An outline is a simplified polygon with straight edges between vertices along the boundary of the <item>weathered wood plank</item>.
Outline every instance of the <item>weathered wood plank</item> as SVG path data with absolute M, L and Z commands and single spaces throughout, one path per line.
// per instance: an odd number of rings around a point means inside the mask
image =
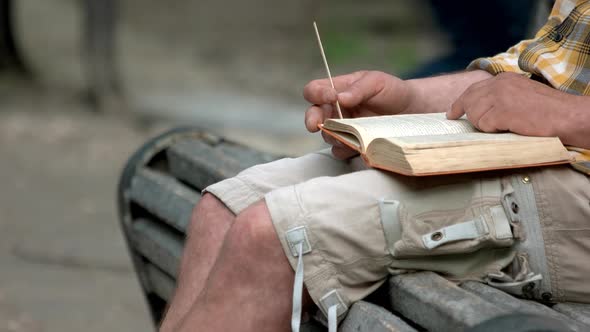
M 138 203 L 147 210 L 163 220 L 181 232 L 185 232 L 189 222 L 192 211 L 194 207 L 200 199 L 201 195 L 172 177 L 163 173 L 145 168 L 139 170 L 132 180 L 130 192 L 129 190 L 130 199 Z
M 242 169 L 237 161 L 223 153 L 215 150 L 214 147 L 199 140 L 188 140 L 179 142 L 167 150 L 167 156 L 171 173 L 175 176 L 191 184 L 201 190 L 212 184 L 227 178 L 235 176 Z
M 255 150 L 241 145 L 235 144 L 228 142 L 224 142 L 214 147 L 216 150 L 225 154 L 237 160 L 241 167 L 244 169 L 258 164 L 265 163 L 275 160 L 278 158 L 277 156 Z
M 180 141 L 167 150 L 167 155 L 171 173 L 175 176 L 191 184 L 201 190 L 212 184 L 234 176 L 244 169 L 257 164 L 270 161 L 277 158 L 242 146 L 226 143 L 220 143 L 214 146 L 208 144 L 196 139 Z
M 461 288 L 432 272 L 415 273 L 395 276 L 390 279 L 391 302 L 394 309 L 417 324 L 431 331 L 459 331 L 477 324 L 485 320 L 501 315 L 506 311 Z
M 273 160 L 277 158 L 212 136 L 209 140 L 204 133 L 196 133 L 177 139 L 168 139 L 160 145 L 157 152 L 166 150 L 166 159 L 157 159 L 170 170 L 171 175 L 150 169 L 134 168 L 132 180 L 122 190 L 128 208 L 128 198 L 139 204 L 156 217 L 152 220 L 144 219 L 144 214 L 130 215 L 125 225 L 134 255 L 142 266 L 140 270 L 145 279 L 146 289 L 167 300 L 171 299 L 175 285 L 174 277 L 177 272 L 183 247 L 184 238 L 177 230 L 183 233 L 187 226 L 192 210 L 201 196 L 193 188 L 202 189 L 208 185 L 232 176 L 249 166 Z M 589 330 L 584 324 L 590 324 L 590 306 L 581 304 L 559 304 L 554 306 L 555 312 L 542 304 L 519 300 L 500 291 L 481 284 L 468 282 L 459 287 L 432 273 L 425 272 L 393 277 L 388 284 L 392 295 L 391 301 L 396 313 L 431 331 L 458 331 L 502 314 L 515 312 L 532 313 L 559 319 L 575 331 Z M 350 312 L 340 326 L 340 331 L 416 331 L 393 314 L 378 306 L 362 301 L 351 306 Z M 302 331 L 315 332 L 327 330 L 315 321 L 302 325 Z M 142 158 L 142 165 L 150 160 Z M 159 222 L 158 218 L 172 226 Z
M 572 303 L 561 303 L 554 306 L 553 305 L 553 309 L 571 318 L 588 326 L 590 326 L 590 304 Z M 587 331 L 590 331 L 588 328 Z
M 574 331 L 590 331 L 590 326 L 586 326 L 570 319 L 566 316 L 538 302 L 523 300 L 518 299 L 504 292 L 478 282 L 469 281 L 462 283 L 460 287 L 479 296 L 489 302 L 502 308 L 508 309 L 513 313 L 517 312 L 540 315 L 548 317 L 554 318 L 565 324 Z
M 345 332 L 415 332 L 417 331 L 402 320 L 380 306 L 363 301 L 359 301 L 351 306 L 351 308 L 346 317 L 340 326 L 340 331 Z
M 164 300 L 169 301 L 172 299 L 176 285 L 174 279 L 161 270 L 155 266 L 151 264 L 146 264 L 146 272 L 151 288 L 151 290 Z
M 139 219 L 134 221 L 132 230 L 129 236 L 134 248 L 154 264 L 170 275 L 176 277 L 183 248 L 183 238 L 164 225 L 158 223 L 147 219 Z
M 302 323 L 300 328 L 300 332 L 326 332 L 328 328 L 326 328 L 315 320 L 310 320 L 310 321 Z

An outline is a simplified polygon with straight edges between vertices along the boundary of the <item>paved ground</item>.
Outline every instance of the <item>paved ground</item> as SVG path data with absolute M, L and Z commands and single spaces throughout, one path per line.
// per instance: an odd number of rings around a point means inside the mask
M 10 89 L 14 96 L 2 95 L 0 106 L 0 224 L 0 331 L 138 331 L 149 329 L 148 316 L 130 265 L 116 219 L 114 202 L 117 177 L 125 159 L 150 133 L 136 131 L 126 123 L 112 118 L 97 117 L 90 114 L 75 100 L 22 86 L 22 89 Z
M 122 116 L 101 116 L 91 113 L 71 94 L 45 89 L 21 81 L 0 80 L 0 85 L 10 88 L 0 91 L 0 240 L 0 331 L 141 331 L 149 328 L 149 319 L 127 255 L 115 212 L 115 193 L 117 178 L 124 162 L 131 152 L 149 137 L 172 125 L 159 122 L 149 129 L 139 128 L 138 124 Z M 280 99 L 266 103 L 259 101 L 253 104 L 249 120 L 240 120 L 239 112 L 194 112 L 193 122 L 268 150 L 283 150 L 295 154 L 320 146 L 317 137 L 303 135 L 301 113 L 295 114 L 294 106 L 283 102 L 283 107 L 292 109 L 276 116 L 277 129 L 267 123 L 271 110 L 267 107 L 280 107 Z M 248 98 L 235 95 L 223 102 L 224 109 L 237 109 Z M 191 108 L 174 112 L 182 124 L 187 124 Z M 197 111 L 202 104 L 196 103 L 190 107 Z

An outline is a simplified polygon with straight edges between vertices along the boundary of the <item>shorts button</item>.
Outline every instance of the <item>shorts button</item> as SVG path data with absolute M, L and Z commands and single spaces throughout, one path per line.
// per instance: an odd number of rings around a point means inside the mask
M 518 214 L 519 210 L 519 206 L 514 202 L 512 202 L 511 205 L 511 209 L 513 213 Z
M 559 32 L 555 32 L 555 34 L 553 34 L 552 39 L 555 42 L 560 42 L 563 38 L 563 34 Z
M 550 301 L 552 298 L 552 294 L 549 292 L 544 292 L 543 294 L 542 292 L 541 298 L 542 296 L 542 300 L 546 301 Z
M 442 240 L 443 236 L 444 235 L 440 232 L 436 232 L 431 235 L 431 240 L 435 241 L 439 241 Z

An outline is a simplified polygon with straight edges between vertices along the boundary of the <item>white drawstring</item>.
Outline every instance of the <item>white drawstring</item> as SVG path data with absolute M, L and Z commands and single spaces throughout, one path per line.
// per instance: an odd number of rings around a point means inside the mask
M 302 307 L 302 302 L 303 280 L 304 275 L 303 254 L 303 242 L 299 242 L 297 246 L 298 256 L 298 261 L 294 281 L 293 294 L 292 315 L 291 326 L 293 332 L 299 332 L 300 328 Z M 331 328 L 329 332 L 332 332 Z
M 328 322 L 329 332 L 337 332 L 337 311 L 338 303 L 334 305 L 330 306 L 328 310 Z
M 303 242 L 299 242 L 296 248 L 298 255 L 298 260 L 295 274 L 293 290 L 292 316 L 291 323 L 292 332 L 299 332 L 300 330 L 302 309 L 303 283 L 304 277 L 303 248 Z M 329 332 L 337 332 L 337 312 L 338 304 L 328 307 L 328 322 Z

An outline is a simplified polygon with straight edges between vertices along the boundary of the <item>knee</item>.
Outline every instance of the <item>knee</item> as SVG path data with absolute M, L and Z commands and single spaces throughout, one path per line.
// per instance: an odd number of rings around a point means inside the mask
M 190 233 L 202 231 L 201 227 L 222 227 L 227 228 L 231 223 L 235 217 L 231 211 L 225 206 L 226 205 L 213 195 L 206 192 L 203 196 L 192 210 L 187 231 L 187 234 L 190 238 Z
M 222 202 L 213 195 L 208 193 L 205 193 L 195 206 L 192 212 L 191 217 L 191 223 L 200 216 L 200 215 L 215 211 L 225 207 Z
M 231 227 L 226 239 L 237 252 L 245 255 L 260 256 L 265 256 L 282 250 L 267 207 L 263 200 L 249 207 L 237 216 L 234 223 Z

